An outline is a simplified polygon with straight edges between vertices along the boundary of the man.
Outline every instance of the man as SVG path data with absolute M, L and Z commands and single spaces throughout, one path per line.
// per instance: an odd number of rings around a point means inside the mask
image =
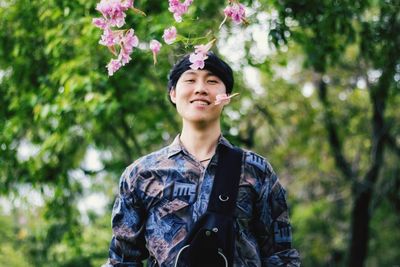
M 110 256 L 107 266 L 142 266 L 142 261 L 148 257 L 148 266 L 168 267 L 172 266 L 188 232 L 201 215 L 206 211 L 218 160 L 218 146 L 233 147 L 221 134 L 220 121 L 223 105 L 215 105 L 216 95 L 232 93 L 233 81 L 232 69 L 213 53 L 209 52 L 203 70 L 191 70 L 189 56 L 182 58 L 173 68 L 170 73 L 168 86 L 170 99 L 182 119 L 182 131 L 175 139 L 172 144 L 137 160 L 127 168 L 121 176 L 119 194 L 114 205 L 112 217 L 113 236 L 110 247 Z M 297 251 L 291 248 L 291 230 L 285 196 L 285 192 L 271 166 L 264 158 L 250 151 L 245 151 L 235 213 L 235 224 L 236 230 L 234 256 L 234 266 L 300 266 L 299 255 Z

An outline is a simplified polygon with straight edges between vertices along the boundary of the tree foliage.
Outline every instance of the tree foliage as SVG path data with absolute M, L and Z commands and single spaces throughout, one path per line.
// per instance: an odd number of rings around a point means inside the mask
M 1 264 L 13 266 L 98 266 L 105 261 L 110 237 L 109 216 L 120 173 L 136 158 L 169 143 L 180 129 L 180 122 L 166 96 L 166 76 L 175 59 L 191 50 L 193 44 L 190 40 L 170 46 L 164 44 L 155 67 L 147 43 L 152 39 L 161 39 L 164 28 L 174 24 L 180 34 L 202 41 L 214 37 L 218 39 L 216 48 L 235 69 L 235 90 L 241 94 L 225 109 L 223 121 L 224 135 L 234 143 L 252 149 L 267 157 L 288 189 L 294 230 L 295 245 L 301 252 L 304 266 L 391 266 L 400 262 L 400 255 L 396 249 L 400 236 L 395 229 L 399 222 L 400 198 L 400 182 L 398 162 L 400 154 L 399 134 L 400 74 L 400 5 L 395 1 L 289 1 L 243 1 L 248 7 L 249 27 L 235 26 L 229 23 L 218 29 L 226 3 L 208 0 L 194 2 L 183 22 L 176 25 L 168 8 L 168 1 L 135 1 L 135 6 L 147 13 L 146 17 L 128 14 L 127 24 L 132 25 L 141 42 L 130 63 L 109 78 L 105 68 L 110 56 L 106 48 L 98 44 L 101 32 L 91 24 L 91 18 L 99 16 L 95 10 L 96 1 L 44 1 L 0 1 L 0 188 L 5 204 L 0 219 L 4 226 L 0 232 L 1 248 Z M 82 211 L 81 204 L 94 194 L 108 203 L 102 212 Z M 98 156 L 99 167 L 91 156 L 94 150 Z M 34 205 L 35 198 L 43 199 L 43 204 Z

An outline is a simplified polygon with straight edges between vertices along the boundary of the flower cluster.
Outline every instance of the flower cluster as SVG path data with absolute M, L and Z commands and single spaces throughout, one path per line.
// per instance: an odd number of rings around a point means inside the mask
M 106 46 L 117 58 L 110 61 L 107 66 L 109 76 L 111 76 L 122 66 L 128 63 L 131 59 L 130 55 L 132 52 L 134 47 L 137 47 L 139 43 L 138 37 L 134 33 L 134 29 L 122 30 L 113 30 L 112 27 L 121 28 L 125 23 L 126 11 L 131 8 L 133 9 L 133 0 L 102 0 L 97 4 L 96 9 L 104 16 L 100 18 L 95 18 L 91 21 L 95 26 L 103 30 L 103 33 L 99 42 L 102 45 Z M 118 49 L 120 53 L 116 53 Z
M 163 38 L 165 43 L 169 45 L 173 43 L 176 39 L 177 35 L 177 31 L 175 27 L 173 26 L 170 27 L 164 30 Z M 158 41 L 153 39 L 150 43 L 150 50 L 152 51 L 153 55 L 153 61 L 155 65 L 157 62 L 157 57 L 156 57 L 160 50 L 162 46 L 162 44 Z
M 97 4 L 96 8 L 104 17 L 96 19 L 96 23 L 101 27 L 113 26 L 117 26 L 118 28 L 122 27 L 125 23 L 125 19 L 126 15 L 125 13 L 128 9 L 133 7 L 133 0 L 102 0 Z
M 193 0 L 186 0 L 182 3 L 181 4 L 180 0 L 169 0 L 169 8 L 168 10 L 173 13 L 174 17 L 177 23 L 182 21 L 182 15 L 186 13 L 187 13 L 189 6 L 192 4 Z
M 95 9 L 102 14 L 102 17 L 93 19 L 92 22 L 95 26 L 103 30 L 99 43 L 107 47 L 116 58 L 111 59 L 107 66 L 109 76 L 111 76 L 119 69 L 131 60 L 130 56 L 133 51 L 133 48 L 139 46 L 139 40 L 133 29 L 120 29 L 125 23 L 126 11 L 130 10 L 145 15 L 143 12 L 134 7 L 134 0 L 100 0 Z M 228 5 L 224 10 L 225 17 L 220 26 L 221 27 L 229 16 L 235 23 L 239 24 L 243 22 L 247 24 L 244 5 L 240 4 L 238 0 L 228 0 Z M 189 59 L 191 63 L 190 67 L 195 70 L 204 68 L 204 62 L 207 58 L 207 54 L 215 41 L 215 39 L 208 43 L 200 45 L 194 45 L 195 51 L 191 53 Z M 176 22 L 181 22 L 183 14 L 187 13 L 190 6 L 194 0 L 169 0 L 169 10 L 172 14 Z M 173 44 L 177 39 L 177 30 L 173 25 L 165 29 L 162 37 L 165 43 L 169 45 Z M 149 42 L 149 47 L 153 55 L 154 64 L 157 64 L 157 54 L 161 51 L 162 44 L 158 41 L 154 39 Z M 177 40 L 188 40 L 188 38 L 181 37 Z
M 177 35 L 177 31 L 175 27 L 173 26 L 164 30 L 163 38 L 166 44 L 172 44 L 176 39 Z
M 204 61 L 208 58 L 207 54 L 210 49 L 214 43 L 215 41 L 215 39 L 205 45 L 199 45 L 195 46 L 195 50 L 193 54 L 192 52 L 189 57 L 189 60 L 192 64 L 190 66 L 191 69 L 195 70 L 199 69 L 203 69 L 205 64 Z
M 245 6 L 237 2 L 237 3 L 230 2 L 230 3 L 224 10 L 224 12 L 226 17 L 230 17 L 236 24 L 239 24 L 243 22 L 246 22 L 245 7 Z
M 118 44 L 120 47 L 120 51 L 118 55 L 117 59 L 111 59 L 111 60 L 107 66 L 109 76 L 112 76 L 114 72 L 115 72 L 122 66 L 126 65 L 131 59 L 130 55 L 133 51 L 133 47 L 137 47 L 139 42 L 138 38 L 134 35 L 134 31 L 133 29 L 129 29 L 124 36 L 123 32 L 117 32 L 117 36 L 115 39 L 115 44 Z M 111 46 L 112 47 L 109 47 L 112 52 L 116 55 L 115 48 Z

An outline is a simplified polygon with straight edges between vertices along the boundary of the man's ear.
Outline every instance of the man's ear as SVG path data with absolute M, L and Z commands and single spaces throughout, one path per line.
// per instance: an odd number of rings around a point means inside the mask
M 174 87 L 172 87 L 169 93 L 170 97 L 172 103 L 176 104 L 176 91 Z

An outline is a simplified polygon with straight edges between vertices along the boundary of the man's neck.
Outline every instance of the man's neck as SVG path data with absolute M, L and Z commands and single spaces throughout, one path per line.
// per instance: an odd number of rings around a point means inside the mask
M 220 124 L 216 123 L 213 127 L 196 128 L 184 123 L 180 137 L 181 142 L 188 152 L 192 154 L 197 160 L 202 161 L 212 157 L 214 155 L 219 138 L 221 134 Z

